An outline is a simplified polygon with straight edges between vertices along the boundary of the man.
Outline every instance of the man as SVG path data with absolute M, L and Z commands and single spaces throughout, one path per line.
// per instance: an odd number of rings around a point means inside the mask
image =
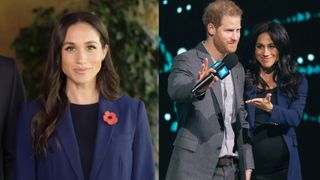
M 172 70 L 168 80 L 168 92 L 171 98 L 177 102 L 177 110 L 179 122 L 179 129 L 174 143 L 174 147 L 166 177 L 167 180 L 233 180 L 241 176 L 241 179 L 250 178 L 251 172 L 254 168 L 251 145 L 249 144 L 248 127 L 243 99 L 244 78 L 244 71 L 242 65 L 239 63 L 231 70 L 229 75 L 221 81 L 216 78 L 207 86 L 198 92 L 192 95 L 191 90 L 197 82 L 201 81 L 205 77 L 211 72 L 216 72 L 210 67 L 217 61 L 221 61 L 227 54 L 235 52 L 240 38 L 241 20 L 242 11 L 234 2 L 227 0 L 218 0 L 211 3 L 206 7 L 202 19 L 207 31 L 207 37 L 205 41 L 199 43 L 195 48 L 188 51 L 175 57 Z
M 18 116 L 20 109 L 20 107 L 25 100 L 23 84 L 21 80 L 19 72 L 16 64 L 14 60 L 6 57 L 0 56 L 0 80 L 1 84 L 0 93 L 0 180 L 14 180 L 15 168 L 14 162 L 15 160 L 15 152 L 16 128 Z

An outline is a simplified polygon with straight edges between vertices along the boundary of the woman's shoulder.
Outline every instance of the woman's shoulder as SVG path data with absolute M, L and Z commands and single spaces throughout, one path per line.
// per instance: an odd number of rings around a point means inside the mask
M 30 101 L 28 101 L 24 103 L 23 104 L 20 112 L 19 119 L 19 123 L 21 127 L 30 127 L 30 123 L 31 123 L 33 117 L 36 113 L 39 108 L 39 107 L 38 103 L 34 100 Z
M 26 102 L 22 105 L 22 109 L 21 112 L 25 114 L 33 114 L 37 111 L 39 107 L 39 103 L 35 100 L 31 100 Z
M 145 107 L 144 102 L 138 99 L 132 97 L 126 96 L 121 96 L 121 97 L 114 101 L 113 100 L 112 107 L 113 105 L 115 109 L 118 109 L 118 111 L 124 114 L 129 114 L 134 116 L 131 117 L 135 117 L 135 115 L 133 114 L 139 113 L 137 114 L 144 113 L 145 111 Z
M 300 75 L 300 80 L 301 78 L 300 84 L 307 84 L 308 82 L 308 81 L 305 75 Z
M 121 96 L 120 98 L 116 100 L 116 104 L 117 103 L 129 106 L 137 106 L 142 103 L 144 102 L 139 99 L 127 96 Z
M 300 80 L 298 86 L 299 91 L 304 91 L 302 92 L 307 91 L 308 87 L 308 81 L 305 75 L 301 75 L 300 78 Z
M 39 107 L 39 103 L 35 100 L 29 100 L 25 102 L 23 106 L 28 107 L 26 108 L 31 108 L 31 109 Z

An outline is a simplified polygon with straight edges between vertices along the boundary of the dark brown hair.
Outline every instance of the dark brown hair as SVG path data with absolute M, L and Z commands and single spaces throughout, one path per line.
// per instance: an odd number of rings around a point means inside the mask
M 299 84 L 302 79 L 302 75 L 297 72 L 297 65 L 293 58 L 292 60 L 291 44 L 289 36 L 286 30 L 283 26 L 278 23 L 272 21 L 268 21 L 259 24 L 254 27 L 247 41 L 246 56 L 245 58 L 249 60 L 247 67 L 246 76 L 246 81 L 245 85 L 246 89 L 251 89 L 260 84 L 264 90 L 265 88 L 266 90 L 267 84 L 261 77 L 260 74 L 260 65 L 255 56 L 255 49 L 257 40 L 259 36 L 263 33 L 268 33 L 279 52 L 279 60 L 274 64 L 273 69 L 273 79 L 277 84 L 280 89 L 288 95 L 288 97 L 293 99 L 297 98 L 298 88 Z
M 229 0 L 216 0 L 208 5 L 205 9 L 202 18 L 202 20 L 205 27 L 206 28 L 209 23 L 213 23 L 213 24 L 217 29 L 221 24 L 221 20 L 224 15 L 233 16 L 242 16 L 242 11 L 233 1 Z
M 106 27 L 103 24 L 98 17 L 91 13 L 85 12 L 77 12 L 68 14 L 62 17 L 53 31 L 51 37 L 51 41 L 49 46 L 49 50 L 46 69 L 41 92 L 38 98 L 39 108 L 32 120 L 31 126 L 31 130 L 33 141 L 33 149 L 37 157 L 46 157 L 49 149 L 48 139 L 54 135 L 56 139 L 57 147 L 61 147 L 57 136 L 55 136 L 57 124 L 59 120 L 66 110 L 69 105 L 68 98 L 65 91 L 66 85 L 66 75 L 62 72 L 61 61 L 61 50 L 68 28 L 72 25 L 79 23 L 86 23 L 92 26 L 97 31 L 100 36 L 100 40 L 102 47 L 109 46 L 109 38 Z M 102 62 L 101 68 L 97 75 L 97 88 L 100 94 L 109 100 L 116 100 L 119 96 L 119 77 L 114 68 L 111 57 L 109 48 L 108 52 L 105 58 Z

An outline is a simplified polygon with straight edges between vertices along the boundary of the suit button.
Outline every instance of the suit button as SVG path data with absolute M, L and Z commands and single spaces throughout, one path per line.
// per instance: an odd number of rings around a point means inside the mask
M 217 150 L 221 150 L 221 146 L 220 145 L 217 149 Z

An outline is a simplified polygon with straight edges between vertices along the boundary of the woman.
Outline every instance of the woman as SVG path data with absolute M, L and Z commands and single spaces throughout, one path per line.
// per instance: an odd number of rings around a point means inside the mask
M 48 63 L 44 79 L 43 88 L 39 97 L 36 101 L 28 103 L 23 107 L 18 128 L 17 149 L 17 180 L 23 180 L 77 180 L 103 180 L 107 179 L 114 180 L 147 180 L 154 179 L 154 168 L 150 132 L 148 127 L 147 118 L 143 102 L 119 95 L 119 79 L 114 69 L 111 59 L 107 32 L 101 21 L 94 14 L 83 12 L 68 14 L 61 19 L 53 32 L 49 49 Z
M 249 46 L 248 50 L 250 55 L 249 67 L 246 76 L 246 98 L 248 118 L 253 135 L 253 151 L 255 163 L 255 169 L 253 173 L 253 179 L 258 180 L 301 180 L 300 164 L 298 155 L 296 134 L 295 129 L 300 123 L 306 101 L 308 85 L 306 78 L 297 72 L 294 60 L 291 58 L 289 37 L 286 31 L 280 24 L 273 22 L 267 22 L 258 25 L 254 28 L 249 38 Z

